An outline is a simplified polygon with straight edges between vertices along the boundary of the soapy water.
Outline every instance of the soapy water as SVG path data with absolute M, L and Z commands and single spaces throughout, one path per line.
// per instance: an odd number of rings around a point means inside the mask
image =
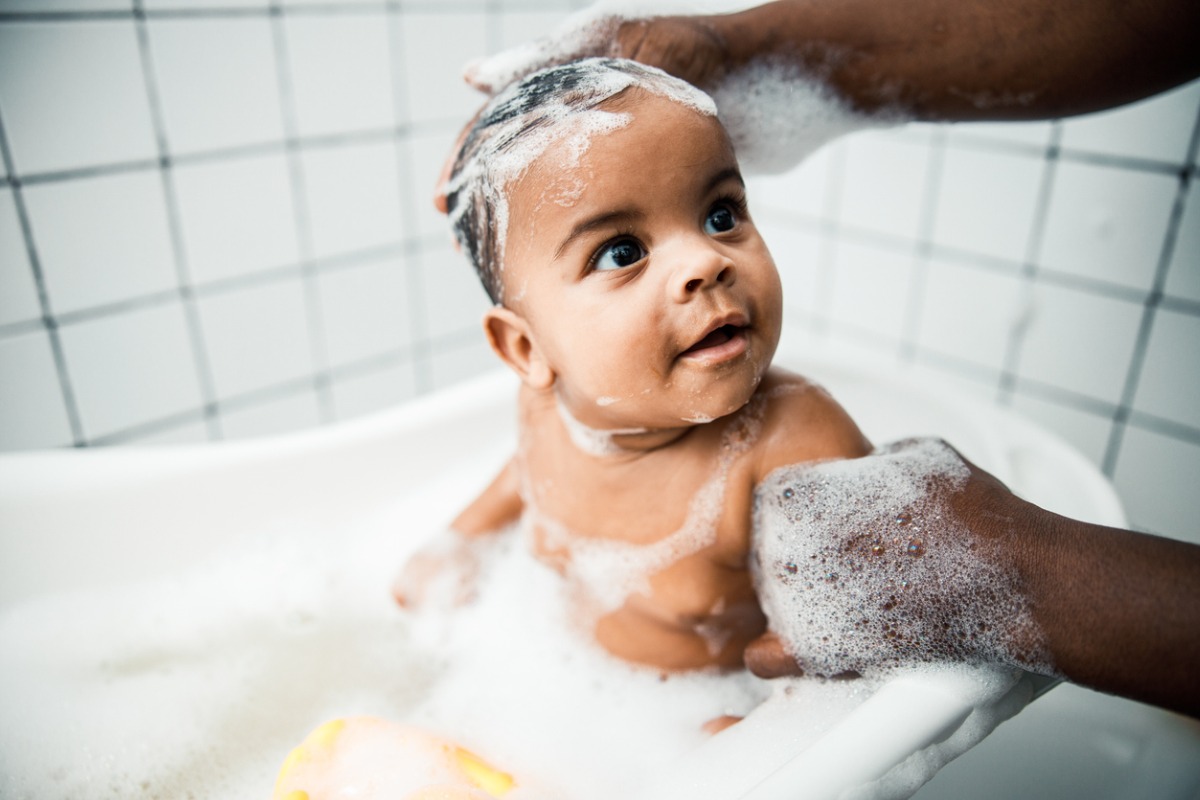
M 975 539 L 947 512 L 946 497 L 966 484 L 970 472 L 948 445 L 934 438 L 880 446 L 872 458 L 790 466 L 774 471 L 755 491 L 753 570 L 757 592 L 771 625 L 808 673 L 831 676 L 850 671 L 859 673 L 922 662 L 1007 663 L 1055 675 L 1042 633 L 1029 609 L 1018 580 L 989 550 L 990 544 Z
M 414 530 L 410 500 L 328 532 L 291 529 L 262 535 L 185 572 L 113 589 L 38 598 L 0 612 L 0 797 L 43 800 L 109 798 L 267 798 L 284 757 L 317 725 L 337 717 L 371 715 L 421 727 L 468 748 L 518 778 L 522 788 L 509 797 L 582 800 L 627 796 L 645 777 L 706 739 L 703 722 L 725 714 L 746 714 L 769 693 L 768 685 L 746 674 L 701 673 L 670 675 L 620 662 L 601 651 L 570 619 L 560 576 L 532 558 L 519 530 L 501 534 L 481 576 L 478 600 L 449 616 L 408 614 L 395 606 L 388 592 L 398 564 L 445 523 L 429 521 Z M 462 499 L 459 491 L 431 490 L 449 509 Z
M 461 470 L 386 508 L 351 514 L 338 530 L 267 530 L 187 571 L 116 588 L 35 598 L 0 613 L 0 797 L 41 800 L 111 798 L 261 799 L 268 796 L 283 758 L 315 727 L 329 719 L 367 714 L 421 727 L 466 747 L 518 778 L 521 788 L 510 797 L 577 800 L 623 797 L 694 748 L 712 743 L 700 726 L 717 716 L 747 714 L 769 696 L 776 712 L 789 715 L 788 739 L 730 740 L 726 756 L 736 765 L 775 749 L 799 748 L 821 736 L 877 690 L 878 681 L 761 681 L 745 673 L 668 674 L 619 662 L 600 650 L 573 617 L 560 576 L 532 557 L 522 528 L 499 534 L 480 576 L 477 601 L 455 612 L 412 615 L 396 608 L 388 593 L 397 565 L 445 525 L 440 515 L 460 504 L 463 494 Z M 920 780 L 991 729 L 984 724 L 973 739 L 944 743 L 907 768 L 905 781 Z M 899 773 L 864 797 L 894 798 Z M 982 709 L 996 694 L 972 688 Z

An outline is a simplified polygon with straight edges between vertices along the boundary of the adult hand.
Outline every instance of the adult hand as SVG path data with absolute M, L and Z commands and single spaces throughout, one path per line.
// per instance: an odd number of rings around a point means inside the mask
M 1200 659 L 1200 547 L 1180 541 L 1085 523 L 1053 514 L 1016 497 L 1002 483 L 939 440 L 915 439 L 884 446 L 865 458 L 815 464 L 778 472 L 758 489 L 754 554 L 757 586 L 772 632 L 746 649 L 746 665 L 765 678 L 805 672 L 829 677 L 914 662 L 1000 663 L 1067 679 L 1094 688 L 1200 717 L 1200 685 L 1193 676 Z
M 727 65 L 729 53 L 719 28 L 721 18 L 713 16 L 666 16 L 642 18 L 606 15 L 597 17 L 575 17 L 553 35 L 471 63 L 463 74 L 468 83 L 485 93 L 493 94 L 509 84 L 539 69 L 587 57 L 610 57 L 629 58 L 665 71 L 702 88 L 710 86 L 723 75 Z
M 636 19 L 607 15 L 568 22 L 568 27 L 553 35 L 469 64 L 464 73 L 465 81 L 489 96 L 531 73 L 549 66 L 591 56 L 630 58 L 661 69 L 701 87 L 713 85 L 724 73 L 727 63 L 727 53 L 713 17 L 674 16 Z M 477 118 L 478 112 L 460 132 L 437 180 L 434 192 L 434 205 L 440 212 L 447 213 L 447 189 L 456 156 Z
M 755 525 L 755 570 L 760 597 L 775 634 L 756 643 L 745 653 L 748 666 L 758 674 L 772 677 L 802 671 L 829 677 L 906 663 L 935 661 L 1009 663 L 1044 673 L 1053 671 L 1044 636 L 1033 615 L 1019 569 L 1021 539 L 1008 533 L 1009 526 L 1029 526 L 1029 509 L 992 476 L 973 466 L 941 440 L 917 439 L 886 445 L 865 458 L 807 465 L 776 474 L 759 489 Z M 978 524 L 982 516 L 1007 520 L 1005 525 Z

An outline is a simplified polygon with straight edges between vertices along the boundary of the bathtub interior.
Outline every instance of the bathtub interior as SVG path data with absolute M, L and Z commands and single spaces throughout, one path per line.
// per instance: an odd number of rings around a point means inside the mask
M 395 626 L 386 587 L 393 570 L 424 535 L 440 528 L 504 460 L 514 445 L 514 381 L 506 374 L 496 373 L 368 418 L 281 437 L 218 445 L 23 454 L 0 457 L 0 607 L 9 610 L 66 591 L 65 609 L 128 583 L 161 577 L 169 590 L 171 576 L 264 533 L 334 541 L 349 526 L 375 526 L 350 562 L 359 571 L 354 580 L 379 586 L 379 613 L 366 620 L 360 633 L 372 644 L 345 646 L 365 659 L 405 658 L 417 677 L 395 688 L 397 697 L 420 691 L 430 667 L 403 653 L 403 629 Z M 994 695 L 980 714 L 969 678 L 925 674 L 899 677 L 865 699 L 857 698 L 813 730 L 798 705 L 773 697 L 741 723 L 664 767 L 650 780 L 643 797 L 790 798 L 802 786 L 809 797 L 836 797 L 854 791 L 906 797 L 945 760 L 974 745 L 997 724 L 1047 688 L 1046 681 L 1027 675 Z M 829 355 L 783 353 L 781 361 L 826 384 L 876 443 L 910 435 L 940 434 L 1029 499 L 1064 514 L 1109 524 L 1123 524 L 1123 512 L 1110 486 L 1085 459 L 1052 434 L 1002 410 L 975 404 L 950 390 L 914 382 L 871 365 Z M 1114 770 L 1137 765 L 1126 781 L 1160 780 L 1182 790 L 1199 770 L 1170 756 L 1198 746 L 1196 731 L 1159 713 L 1120 702 L 1112 709 L 1071 717 L 1072 729 L 1098 743 L 1092 755 Z M 1073 696 L 1062 686 L 1018 716 L 1011 726 L 1042 711 L 1035 727 L 1043 738 L 1062 730 L 1055 700 Z M 1017 737 L 1017 749 L 986 742 L 974 752 L 983 772 L 1008 769 L 1014 757 L 1036 762 Z M 318 719 L 287 719 L 272 735 L 293 745 Z M 264 797 L 278 758 L 246 767 L 260 777 Z M 15 686 L 6 680 L 6 717 L 21 707 Z M 957 786 L 953 766 L 924 791 Z M 85 739 L 84 748 L 103 769 L 105 747 Z M 364 668 L 353 680 L 397 680 Z M 308 577 L 321 574 L 310 558 L 303 566 Z M 1114 722 L 1128 717 L 1131 706 L 1138 724 Z

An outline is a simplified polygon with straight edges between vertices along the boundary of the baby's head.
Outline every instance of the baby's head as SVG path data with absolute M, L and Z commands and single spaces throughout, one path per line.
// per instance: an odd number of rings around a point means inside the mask
M 745 404 L 768 367 L 778 341 L 781 318 L 780 286 L 773 262 L 746 211 L 744 186 L 731 145 L 710 99 L 700 91 L 659 71 L 625 60 L 589 59 L 537 72 L 492 98 L 464 139 L 448 185 L 448 208 L 455 232 L 496 306 L 487 313 L 486 328 L 493 348 L 533 389 L 554 389 L 560 402 L 581 422 L 600 429 L 677 427 L 726 415 Z

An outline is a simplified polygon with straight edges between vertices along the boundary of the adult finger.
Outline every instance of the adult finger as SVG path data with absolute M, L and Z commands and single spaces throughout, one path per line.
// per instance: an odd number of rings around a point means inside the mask
M 745 665 L 754 675 L 766 679 L 803 675 L 803 671 L 794 658 L 787 652 L 781 639 L 774 632 L 767 632 L 747 645 L 743 657 Z

